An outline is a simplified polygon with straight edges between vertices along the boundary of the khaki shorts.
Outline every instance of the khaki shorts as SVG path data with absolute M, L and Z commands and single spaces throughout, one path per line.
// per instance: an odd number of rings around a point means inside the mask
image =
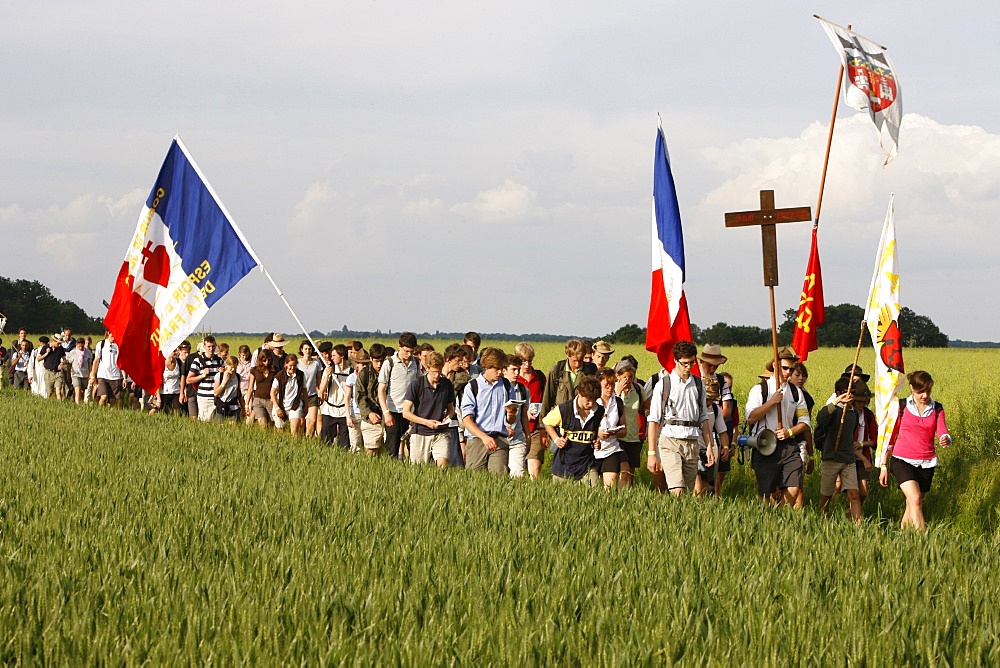
M 443 459 L 447 461 L 450 441 L 448 432 L 443 432 L 431 435 L 411 434 L 410 438 L 409 457 L 411 463 L 418 464 L 433 462 Z
M 688 492 L 693 492 L 698 472 L 699 454 L 699 443 L 697 439 L 677 439 L 661 434 L 658 442 L 657 455 L 666 478 L 668 489 L 686 488 Z
M 255 420 L 263 419 L 269 423 L 271 420 L 271 412 L 272 404 L 270 400 L 253 397 L 251 404 L 251 417 Z
M 821 495 L 825 497 L 832 497 L 836 492 L 836 482 L 838 475 L 841 480 L 841 488 L 844 490 L 858 490 L 856 467 L 855 462 L 845 463 L 828 460 L 824 460 L 821 465 Z
M 384 444 L 384 431 L 382 423 L 376 424 L 372 424 L 365 420 L 361 420 L 360 426 L 363 443 L 366 450 L 380 450 Z
M 543 442 L 543 438 L 544 430 L 540 428 L 531 434 L 528 440 L 528 448 L 526 460 L 535 460 L 544 462 L 544 457 L 546 448 Z

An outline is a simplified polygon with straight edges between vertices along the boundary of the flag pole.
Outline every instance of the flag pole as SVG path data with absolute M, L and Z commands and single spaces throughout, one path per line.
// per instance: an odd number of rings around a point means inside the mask
M 259 263 L 260 269 L 270 282 L 296 322 L 302 330 L 304 334 L 313 347 L 315 353 L 318 355 L 319 350 L 318 346 L 308 331 L 298 317 L 290 305 L 285 296 L 262 263 Z M 323 363 L 323 359 L 319 357 L 321 364 Z
M 830 121 L 823 165 L 814 221 L 814 229 L 818 228 L 820 218 L 826 179 L 833 136 L 839 103 L 840 93 L 842 86 L 844 67 L 843 63 L 840 64 L 835 92 L 835 98 Z M 847 27 L 849 31 L 853 27 L 849 23 Z
M 858 342 L 854 359 L 851 368 L 851 373 L 847 393 L 852 395 L 854 382 L 854 378 L 861 349 L 865 327 L 866 327 L 866 320 L 862 319 Z M 841 417 L 835 442 L 835 447 L 839 449 L 840 438 L 841 438 L 848 406 L 845 406 L 842 411 Z

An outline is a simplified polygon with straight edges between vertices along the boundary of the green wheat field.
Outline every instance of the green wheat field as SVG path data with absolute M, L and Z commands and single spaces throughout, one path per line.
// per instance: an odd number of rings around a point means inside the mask
M 955 445 L 944 452 L 925 507 L 930 529 L 922 535 L 898 531 L 903 495 L 876 487 L 865 505 L 866 522 L 858 528 L 845 519 L 842 500 L 828 519 L 818 512 L 818 474 L 807 482 L 808 507 L 804 512 L 759 507 L 749 467 L 734 466 L 722 500 L 672 499 L 653 494 L 646 483 L 615 493 L 372 460 L 284 434 L 35 399 L 7 388 L 0 393 L 0 662 L 37 664 L 572 665 L 845 665 L 997 665 L 1000 660 L 1000 447 L 1000 409 L 989 387 L 1000 370 L 997 353 L 974 350 L 906 350 L 907 369 L 927 368 L 937 380 L 933 396 L 945 405 Z M 854 351 L 833 349 L 814 352 L 809 362 L 811 393 L 822 403 Z M 767 349 L 725 349 L 741 404 L 768 356 Z M 561 355 L 560 344 L 539 345 L 536 366 L 545 370 Z M 655 371 L 653 357 L 636 346 L 618 346 L 639 356 L 643 378 Z M 866 349 L 860 362 L 869 372 L 873 364 Z

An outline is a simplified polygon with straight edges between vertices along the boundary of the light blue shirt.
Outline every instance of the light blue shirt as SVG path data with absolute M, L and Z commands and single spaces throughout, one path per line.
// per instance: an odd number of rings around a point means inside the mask
M 481 375 L 471 380 L 464 390 L 461 406 L 461 414 L 463 419 L 470 415 L 481 430 L 489 434 L 493 433 L 506 434 L 505 423 L 506 412 L 504 407 L 508 399 L 508 392 L 501 376 L 491 385 Z M 472 391 L 473 382 L 478 385 L 478 395 L 474 396 Z M 466 429 L 465 434 L 468 439 L 474 436 Z

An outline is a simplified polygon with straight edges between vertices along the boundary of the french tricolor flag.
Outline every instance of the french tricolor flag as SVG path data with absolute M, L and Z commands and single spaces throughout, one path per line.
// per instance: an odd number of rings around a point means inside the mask
M 684 248 L 680 214 L 664 134 L 660 123 L 657 132 L 654 167 L 652 222 L 652 285 L 646 337 L 646 349 L 656 354 L 662 366 L 669 371 L 674 367 L 672 348 L 677 341 L 692 339 L 687 305 L 683 287 L 685 276 Z
M 119 346 L 119 367 L 147 392 L 153 393 L 160 387 L 166 358 L 195 329 L 210 307 L 258 264 L 258 259 L 210 187 L 179 138 L 175 137 L 143 209 L 117 278 L 114 293 L 104 322 Z

